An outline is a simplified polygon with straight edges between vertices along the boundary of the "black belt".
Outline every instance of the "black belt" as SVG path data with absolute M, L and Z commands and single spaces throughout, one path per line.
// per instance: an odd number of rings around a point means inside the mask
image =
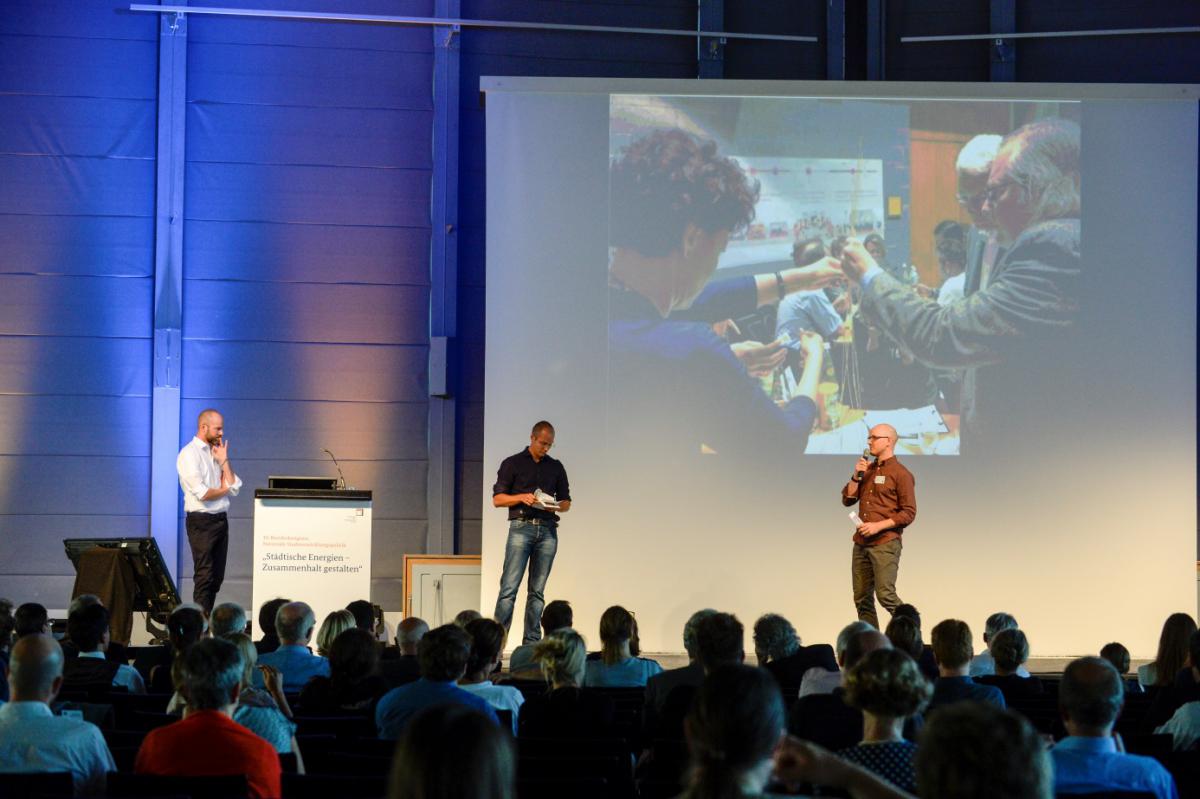
M 543 519 L 538 517 L 514 517 L 508 521 L 519 521 L 537 525 L 556 526 L 557 522 L 554 520 Z
M 222 519 L 227 518 L 227 513 L 223 511 L 214 513 L 199 511 L 186 512 L 186 516 L 190 517 L 195 516 L 201 516 L 214 519 Z

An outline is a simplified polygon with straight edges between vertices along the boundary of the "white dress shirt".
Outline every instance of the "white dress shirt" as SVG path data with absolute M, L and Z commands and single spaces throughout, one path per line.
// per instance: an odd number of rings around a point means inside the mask
M 107 772 L 117 770 L 113 758 L 99 729 L 90 722 L 55 716 L 45 703 L 34 701 L 8 702 L 0 710 L 0 772 L 13 773 L 68 771 L 72 773 L 76 795 L 104 794 Z
M 196 436 L 183 448 L 177 458 L 177 470 L 184 497 L 184 510 L 188 513 L 194 512 L 217 513 L 227 511 L 230 505 L 230 497 L 238 494 L 242 485 L 241 479 L 235 475 L 235 481 L 227 495 L 208 501 L 200 499 L 211 489 L 219 489 L 221 485 L 221 469 L 214 460 L 210 446 Z
M 145 694 L 146 690 L 143 678 L 136 669 L 126 664 L 120 664 L 116 673 L 113 678 L 112 685 L 116 687 L 125 687 L 131 694 Z M 95 651 L 91 652 L 80 652 L 78 657 L 105 660 L 107 655 L 102 651 Z

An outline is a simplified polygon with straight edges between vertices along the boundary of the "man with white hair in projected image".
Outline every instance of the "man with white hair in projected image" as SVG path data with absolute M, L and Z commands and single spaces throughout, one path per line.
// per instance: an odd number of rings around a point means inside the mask
M 959 204 L 970 216 L 972 223 L 966 239 L 966 263 L 963 295 L 970 295 L 986 285 L 987 277 L 1000 252 L 993 225 L 983 210 L 990 170 L 1003 138 L 996 134 L 982 134 L 974 137 L 965 144 L 958 154 L 955 165 L 957 188 L 956 198 Z

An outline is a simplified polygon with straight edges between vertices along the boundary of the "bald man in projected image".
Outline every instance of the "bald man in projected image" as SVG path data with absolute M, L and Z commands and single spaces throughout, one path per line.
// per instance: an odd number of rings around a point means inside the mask
M 753 219 L 760 189 L 734 160 L 718 154 L 716 145 L 679 130 L 660 130 L 638 138 L 613 160 L 610 173 L 610 326 L 609 397 L 610 439 L 619 451 L 627 447 L 653 452 L 667 463 L 713 451 L 727 459 L 738 453 L 758 458 L 802 454 L 817 415 L 816 394 L 824 352 L 819 334 L 800 335 L 801 365 L 793 395 L 772 400 L 758 375 L 771 374 L 785 360 L 785 341 L 749 342 L 749 348 L 732 346 L 713 331 L 716 323 L 748 316 L 794 292 L 831 285 L 841 278 L 836 261 L 826 258 L 804 267 L 711 281 L 732 234 L 746 229 Z
M 1044 435 L 1057 430 L 1070 411 L 1053 402 L 1038 386 L 1058 392 L 1058 399 L 1072 400 L 1062 393 L 1081 354 L 1082 336 L 1077 335 L 1082 268 L 1080 250 L 1080 131 L 1075 122 L 1051 117 L 1024 125 L 1005 136 L 991 165 L 980 208 L 1005 250 L 982 289 L 947 307 L 921 297 L 883 272 L 859 242 L 846 245 L 841 263 L 847 277 L 863 286 L 862 314 L 917 359 L 936 368 L 965 368 L 962 393 L 962 439 L 964 452 L 991 450 L 1030 440 L 1045 443 Z

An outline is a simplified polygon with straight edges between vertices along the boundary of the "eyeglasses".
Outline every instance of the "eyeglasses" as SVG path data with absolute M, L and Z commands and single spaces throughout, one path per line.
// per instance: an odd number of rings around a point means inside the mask
M 1026 187 L 1018 181 L 1012 180 L 1008 180 L 1003 182 L 990 186 L 982 193 L 985 204 L 994 206 L 998 201 L 1000 197 L 1009 186 L 1016 186 L 1024 190 Z
M 877 436 L 869 435 L 867 438 L 868 441 L 881 440 L 890 440 L 890 436 Z

